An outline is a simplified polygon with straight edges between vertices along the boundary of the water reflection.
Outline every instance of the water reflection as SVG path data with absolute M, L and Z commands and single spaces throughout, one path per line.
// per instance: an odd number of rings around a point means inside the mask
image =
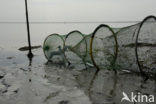
M 32 61 L 33 57 L 28 57 L 29 63 L 28 67 L 29 66 L 32 66 Z
M 45 66 L 45 70 L 48 75 L 49 73 L 50 78 L 48 78 L 50 82 L 61 85 L 69 87 L 71 87 L 74 89 L 75 87 L 83 91 L 88 97 L 92 102 L 94 104 L 121 104 L 121 100 L 123 96 L 122 93 L 122 92 L 126 92 L 129 96 L 133 91 L 136 95 L 139 91 L 141 94 L 150 95 L 155 95 L 156 97 L 156 85 L 155 80 L 154 78 L 150 78 L 146 80 L 140 75 L 135 73 L 130 73 L 120 72 L 117 74 L 116 75 L 113 71 L 101 70 L 97 70 L 94 68 L 89 68 L 85 70 L 80 70 L 72 69 L 74 70 L 69 70 L 64 67 L 64 69 L 58 69 L 56 64 L 56 68 L 49 68 L 53 66 L 53 65 L 46 64 Z M 127 103 L 125 104 L 130 104 L 127 102 L 123 102 L 122 104 Z M 54 77 L 55 75 L 55 79 Z

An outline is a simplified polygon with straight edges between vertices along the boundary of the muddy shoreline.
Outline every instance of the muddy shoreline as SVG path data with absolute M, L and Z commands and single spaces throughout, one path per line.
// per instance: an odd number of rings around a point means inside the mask
M 38 48 L 32 51 L 36 54 L 30 63 L 27 57 L 27 52 L 21 52 L 17 50 L 15 53 L 11 52 L 3 52 L 7 55 L 1 55 L 0 58 L 1 63 L 0 72 L 0 100 L 1 104 L 13 104 L 11 103 L 20 104 L 109 104 L 130 104 L 126 102 L 121 103 L 121 98 L 123 97 L 122 92 L 130 93 L 132 92 L 136 93 L 139 92 L 143 94 L 151 94 L 156 96 L 156 80 L 152 77 L 145 81 L 143 77 L 137 73 L 129 72 L 121 72 L 120 70 L 116 76 L 113 71 L 103 70 L 96 72 L 96 68 L 89 67 L 86 69 L 83 67 L 76 64 L 69 68 L 63 66 L 59 64 L 48 62 L 45 58 L 43 52 L 41 48 Z M 2 64 L 7 63 L 9 64 Z

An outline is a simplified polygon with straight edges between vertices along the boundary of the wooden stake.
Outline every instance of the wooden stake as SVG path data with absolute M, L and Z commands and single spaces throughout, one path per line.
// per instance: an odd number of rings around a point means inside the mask
M 31 49 L 31 44 L 30 33 L 29 24 L 29 20 L 28 11 L 27 0 L 25 0 L 25 10 L 26 12 L 25 11 L 26 15 L 27 28 L 28 40 L 29 50 L 28 57 L 30 58 L 34 57 L 33 56 Z

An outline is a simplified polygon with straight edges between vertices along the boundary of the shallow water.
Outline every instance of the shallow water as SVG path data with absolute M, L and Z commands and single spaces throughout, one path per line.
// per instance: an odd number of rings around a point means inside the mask
M 12 52 L 6 52 L 2 53 L 0 58 L 1 64 L 0 72 L 4 74 L 0 81 L 0 100 L 1 104 L 9 104 L 13 103 L 20 104 L 74 104 L 121 104 L 121 101 L 122 96 L 122 92 L 126 92 L 128 95 L 132 92 L 136 93 L 139 92 L 143 94 L 156 96 L 156 83 L 154 79 L 149 79 L 145 81 L 143 77 L 134 73 L 129 73 L 121 72 L 116 75 L 112 71 L 102 70 L 96 73 L 96 68 L 80 69 L 78 65 L 78 67 L 69 68 L 65 68 L 61 65 L 49 63 L 47 63 L 42 52 L 41 48 L 32 51 L 35 55 L 31 63 L 26 56 L 27 52 L 21 52 L 17 50 Z M 129 104 L 125 100 L 122 104 Z
M 95 68 L 91 68 L 83 69 L 86 67 L 81 67 L 77 65 L 73 66 L 74 67 L 67 68 L 62 65 L 58 64 L 47 63 L 47 61 L 44 56 L 43 52 L 41 48 L 33 50 L 34 56 L 31 62 L 27 57 L 27 51 L 22 52 L 17 49 L 27 44 L 27 40 L 25 40 L 26 36 L 26 32 L 23 24 L 18 24 L 18 26 L 10 25 L 0 26 L 2 29 L 1 33 L 0 50 L 0 104 L 132 104 L 126 101 L 121 102 L 122 97 L 123 97 L 122 93 L 124 92 L 130 95 L 131 92 L 137 93 L 139 92 L 146 95 L 152 95 L 156 96 L 156 80 L 153 78 L 146 80 L 138 74 L 134 73 L 119 72 L 116 76 L 113 71 L 101 70 L 97 72 Z M 32 36 L 33 45 L 41 45 L 47 35 L 51 33 L 58 32 L 59 26 L 55 28 L 51 29 L 50 27 L 44 27 L 43 31 L 38 31 L 41 29 L 34 26 L 33 28 L 32 34 L 36 34 Z M 84 27 L 81 27 L 82 32 L 90 33 L 96 26 L 94 25 L 90 26 L 89 24 L 88 30 L 85 30 Z M 68 26 L 69 29 L 62 30 L 61 33 L 67 33 L 78 26 L 72 27 Z M 143 104 L 148 104 L 146 103 L 140 103 Z M 63 26 L 66 27 L 66 25 Z

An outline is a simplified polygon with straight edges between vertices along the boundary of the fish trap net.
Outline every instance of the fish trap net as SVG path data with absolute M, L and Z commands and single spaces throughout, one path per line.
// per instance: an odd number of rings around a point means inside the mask
M 156 43 L 156 18 L 153 16 L 148 16 L 141 22 L 134 25 L 122 28 L 118 31 L 116 33 L 118 44 L 118 55 L 116 63 L 117 64 L 120 66 L 120 69 L 128 70 L 138 72 L 155 72 L 156 70 Z
M 148 16 L 150 17 L 147 17 L 141 22 L 136 35 L 136 47 L 135 49 L 136 53 L 136 57 L 137 63 L 141 72 L 147 72 L 151 73 L 152 72 L 156 72 L 156 17 L 152 16 Z
M 65 53 L 65 56 L 68 62 L 72 64 L 80 64 L 85 63 L 85 59 L 87 52 L 87 44 L 85 40 L 84 42 L 84 34 L 80 33 L 82 32 L 77 31 L 74 31 L 70 32 L 70 33 L 66 35 L 65 40 L 64 48 L 66 49 L 64 53 Z
M 107 25 L 103 24 L 99 26 L 95 29 L 93 33 L 89 34 L 83 34 L 79 31 L 73 31 L 67 34 L 62 36 L 63 35 L 54 34 L 50 35 L 45 39 L 43 47 L 44 53 L 47 60 L 58 62 L 54 60 L 56 60 L 76 65 L 81 64 L 87 65 L 94 66 L 98 69 L 111 69 L 116 70 L 120 69 L 122 70 L 139 71 L 144 72 L 144 71 L 148 72 L 152 71 L 152 72 L 156 70 L 156 18 L 153 16 L 147 16 L 142 22 L 135 24 L 134 25 L 122 28 L 112 28 Z
M 58 34 L 52 34 L 50 35 L 46 38 L 44 42 L 43 49 L 45 56 L 48 61 L 59 62 L 65 62 L 64 52 L 63 48 L 64 40 L 63 36 L 62 36 Z

